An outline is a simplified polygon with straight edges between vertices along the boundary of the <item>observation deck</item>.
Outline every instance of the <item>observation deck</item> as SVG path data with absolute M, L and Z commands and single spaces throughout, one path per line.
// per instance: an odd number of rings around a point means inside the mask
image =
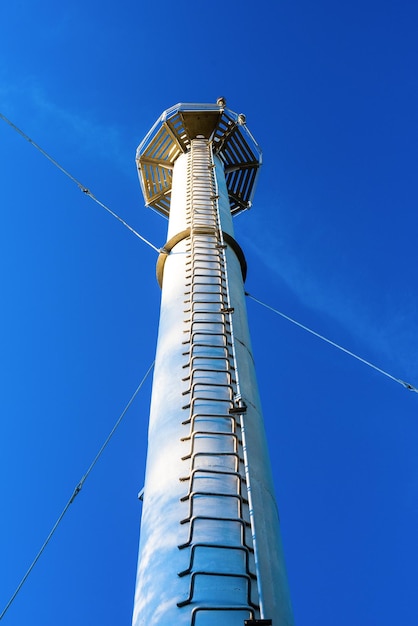
M 189 151 L 193 139 L 203 137 L 211 143 L 214 155 L 218 156 L 223 164 L 231 211 L 235 215 L 251 207 L 255 185 L 262 159 L 261 150 L 246 125 L 245 115 L 234 112 L 226 108 L 224 99 L 220 98 L 216 104 L 204 104 L 180 103 L 164 111 L 137 149 L 136 158 L 140 181 L 146 205 L 167 216 L 169 216 L 172 181 L 172 173 L 175 162 L 179 155 Z

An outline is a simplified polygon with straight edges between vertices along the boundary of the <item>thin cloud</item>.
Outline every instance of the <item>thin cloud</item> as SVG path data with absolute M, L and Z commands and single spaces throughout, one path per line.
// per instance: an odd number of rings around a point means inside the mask
M 0 94 L 3 105 L 3 113 L 7 116 L 13 117 L 12 121 L 19 126 L 19 118 L 24 105 L 26 112 L 30 108 L 33 118 L 32 128 L 21 129 L 31 136 L 38 144 L 42 145 L 43 134 L 42 127 L 48 125 L 48 135 L 52 125 L 64 142 L 77 145 L 77 149 L 88 157 L 101 158 L 111 162 L 114 166 L 126 173 L 127 169 L 127 154 L 129 150 L 129 164 L 132 160 L 131 156 L 132 148 L 131 144 L 124 136 L 123 127 L 114 124 L 110 125 L 100 123 L 87 112 L 77 112 L 62 106 L 58 103 L 53 101 L 38 83 L 35 78 L 28 78 L 24 81 L 12 83 L 3 79 Z M 37 128 L 36 137 L 32 130 Z
M 370 353 L 359 355 L 372 361 L 381 356 L 381 361 L 375 365 L 392 370 L 392 374 L 414 384 L 418 383 L 418 345 L 416 329 L 417 310 L 418 306 L 416 298 L 413 294 L 400 294 L 395 291 L 375 296 L 372 302 L 367 279 L 362 280 L 356 269 L 344 282 L 329 266 L 326 272 L 321 264 L 311 267 L 302 249 L 295 250 L 290 235 L 273 233 L 262 216 L 257 216 L 259 228 L 252 230 L 250 237 L 240 233 L 240 239 L 245 249 L 250 250 L 265 267 L 264 272 L 271 273 L 291 291 L 304 306 L 334 320 L 353 336 L 353 340 L 357 345 L 344 345 L 355 352 L 361 344 L 370 348 Z M 327 336 L 326 319 L 323 327 L 313 329 Z M 278 303 L 272 291 L 273 300 L 267 303 L 276 307 Z M 309 326 L 309 319 L 297 320 Z M 292 312 L 283 307 L 283 312 L 292 316 Z M 333 336 L 330 339 L 338 342 L 340 338 Z M 319 240 L 325 233 L 317 233 Z M 376 309 L 380 318 L 376 319 Z M 264 254 L 267 248 L 269 255 Z

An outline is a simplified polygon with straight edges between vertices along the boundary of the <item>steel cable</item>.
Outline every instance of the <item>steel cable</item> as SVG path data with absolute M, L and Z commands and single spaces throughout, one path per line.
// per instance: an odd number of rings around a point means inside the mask
M 155 246 L 131 227 L 130 225 L 106 205 L 99 200 L 92 192 L 63 167 L 50 155 L 10 120 L 0 112 L 0 118 L 4 121 L 14 130 L 33 146 L 46 158 L 65 175 L 73 182 L 74 182 L 83 193 L 91 198 L 96 203 L 116 219 L 131 232 L 142 241 L 159 253 L 160 249 Z
M 0 615 L 0 621 L 1 621 L 14 601 L 48 544 L 61 522 L 69 508 L 81 490 L 86 480 L 113 436 L 119 425 L 135 399 L 137 395 L 147 379 L 154 366 L 154 361 L 149 368 L 129 400 L 106 439 L 85 473 L 75 488 L 72 494 L 51 530 L 37 554 L 18 585 L 16 589 Z
M 269 305 L 256 298 L 246 291 L 245 295 L 262 306 L 266 308 L 290 322 L 327 343 L 338 349 L 359 361 L 401 385 L 405 388 L 418 394 L 418 390 L 415 386 L 396 377 L 386 371 L 338 344 L 304 325 Z

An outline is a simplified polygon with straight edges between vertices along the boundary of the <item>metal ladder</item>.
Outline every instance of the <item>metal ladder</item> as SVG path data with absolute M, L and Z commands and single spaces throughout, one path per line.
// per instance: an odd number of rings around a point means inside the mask
M 186 527 L 185 541 L 177 547 L 184 552 L 188 549 L 187 566 L 177 574 L 188 581 L 187 597 L 177 603 L 178 607 L 191 606 L 191 626 L 195 624 L 197 614 L 205 612 L 237 612 L 237 624 L 242 624 L 245 618 L 256 619 L 259 615 L 257 580 L 254 561 L 254 547 L 250 527 L 247 486 L 244 464 L 241 422 L 246 408 L 240 397 L 233 344 L 232 309 L 230 305 L 227 280 L 225 245 L 219 223 L 217 190 L 211 145 L 207 140 L 199 138 L 192 141 L 188 159 L 187 182 L 187 217 L 191 233 L 186 245 L 187 258 L 185 290 L 184 371 L 185 397 L 183 426 L 186 431 L 182 441 L 188 444 L 188 452 L 182 460 L 189 463 L 189 473 L 179 479 L 188 485 L 181 500 L 185 505 L 185 516 L 180 523 Z M 206 598 L 212 595 L 220 599 L 216 603 Z

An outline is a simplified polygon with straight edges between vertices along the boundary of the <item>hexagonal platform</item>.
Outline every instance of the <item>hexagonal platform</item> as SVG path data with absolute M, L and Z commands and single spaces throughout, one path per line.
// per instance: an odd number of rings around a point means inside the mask
M 225 107 L 222 98 L 218 104 L 196 104 L 180 103 L 165 111 L 154 125 L 137 150 L 137 162 L 141 185 L 146 204 L 167 216 L 169 215 L 173 166 L 180 153 L 186 153 L 190 148 L 191 140 L 200 135 L 211 141 L 214 153 L 223 162 L 232 215 L 250 208 L 259 168 L 262 160 L 260 148 L 247 128 L 244 115 L 235 113 Z

